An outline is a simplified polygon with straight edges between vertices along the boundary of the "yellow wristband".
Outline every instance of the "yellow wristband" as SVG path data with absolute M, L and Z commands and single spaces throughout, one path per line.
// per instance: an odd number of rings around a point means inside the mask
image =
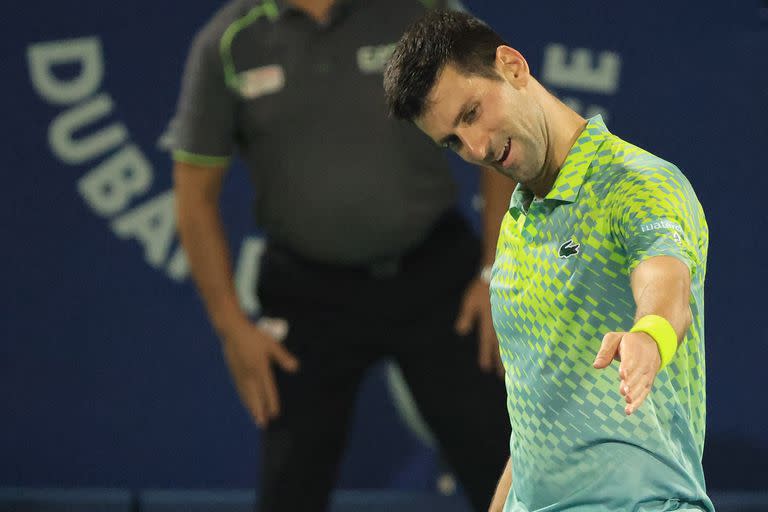
M 662 317 L 657 315 L 648 315 L 639 319 L 631 329 L 630 332 L 643 332 L 651 336 L 657 344 L 661 359 L 661 364 L 659 370 L 663 368 L 670 362 L 676 351 L 678 346 L 677 335 L 669 321 Z

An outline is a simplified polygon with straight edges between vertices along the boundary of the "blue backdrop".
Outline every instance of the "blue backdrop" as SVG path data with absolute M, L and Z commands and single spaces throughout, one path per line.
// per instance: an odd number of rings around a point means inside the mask
M 0 218 L 3 226 L 3 301 L 0 343 L 0 486 L 249 487 L 256 481 L 259 435 L 238 403 L 174 234 L 169 160 L 162 147 L 162 135 L 174 110 L 182 64 L 193 33 L 220 4 L 214 1 L 158 2 L 143 0 L 119 3 L 81 0 L 75 10 L 63 2 L 15 2 L 0 21 L 4 173 Z M 765 488 L 768 481 L 768 415 L 763 385 L 768 325 L 762 316 L 767 306 L 768 216 L 762 200 L 768 185 L 765 153 L 768 148 L 768 24 L 757 0 L 719 7 L 672 2 L 667 5 L 589 2 L 523 2 L 466 0 L 465 5 L 490 23 L 527 57 L 534 73 L 561 98 L 586 115 L 602 113 L 613 133 L 678 164 L 693 182 L 708 216 L 711 240 L 707 285 L 708 439 L 704 468 L 714 488 Z M 343 487 L 432 487 L 439 463 L 431 449 L 403 423 L 391 403 L 383 369 L 376 370 L 367 381 L 341 478 Z M 247 307 L 257 313 L 258 301 L 247 293 L 257 276 L 254 263 L 263 246 L 250 223 L 250 188 L 240 168 L 231 174 L 225 189 L 225 217 L 236 260 L 238 286 Z M 476 186 L 475 171 L 456 163 L 465 213 L 476 221 L 472 200 Z

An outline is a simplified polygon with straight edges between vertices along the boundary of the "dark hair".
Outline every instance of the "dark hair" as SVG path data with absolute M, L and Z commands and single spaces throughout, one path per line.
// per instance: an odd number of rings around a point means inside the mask
M 505 44 L 501 37 L 482 21 L 466 13 L 447 10 L 433 10 L 412 24 L 399 41 L 386 67 L 384 74 L 384 90 L 390 114 L 399 119 L 411 120 L 422 115 L 426 108 L 427 98 L 444 66 L 450 63 L 463 73 L 469 75 L 478 75 L 494 79 L 501 79 L 494 66 L 497 47 Z

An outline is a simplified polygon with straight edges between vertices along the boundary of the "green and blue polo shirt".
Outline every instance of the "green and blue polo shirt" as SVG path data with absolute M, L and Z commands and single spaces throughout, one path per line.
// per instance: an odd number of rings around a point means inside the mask
M 510 447 L 514 480 L 504 511 L 623 511 L 714 510 L 706 494 L 701 462 L 705 429 L 704 282 L 709 234 L 704 213 L 690 184 L 677 167 L 610 134 L 600 117 L 591 118 L 569 153 L 550 192 L 541 201 L 518 185 L 502 224 L 491 284 L 492 311 L 506 373 L 509 414 L 512 426 Z M 624 415 L 624 399 L 619 393 L 618 361 L 600 371 L 591 366 L 606 332 L 630 330 L 636 310 L 630 285 L 630 273 L 640 262 L 660 254 L 680 258 L 690 268 L 692 325 L 670 364 L 658 373 L 651 393 L 633 416 Z

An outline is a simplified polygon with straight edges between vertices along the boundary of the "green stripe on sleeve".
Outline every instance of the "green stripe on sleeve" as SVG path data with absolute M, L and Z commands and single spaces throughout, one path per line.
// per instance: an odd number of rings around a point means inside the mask
M 173 161 L 208 167 L 214 167 L 225 166 L 229 164 L 230 158 L 229 156 L 212 156 L 196 154 L 181 150 L 174 150 L 172 153 Z
M 273 0 L 264 0 L 262 4 L 252 9 L 244 16 L 240 18 L 227 27 L 222 36 L 220 43 L 220 51 L 224 69 L 225 79 L 228 86 L 239 91 L 239 78 L 235 71 L 235 67 L 231 53 L 231 44 L 238 32 L 262 17 L 265 16 L 271 20 L 275 20 L 279 13 L 278 7 Z

